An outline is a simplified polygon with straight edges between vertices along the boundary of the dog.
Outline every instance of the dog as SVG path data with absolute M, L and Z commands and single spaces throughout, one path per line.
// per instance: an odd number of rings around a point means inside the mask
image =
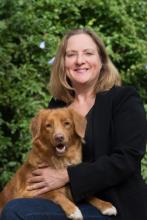
M 78 164 L 82 162 L 82 146 L 84 142 L 84 138 L 86 126 L 86 119 L 81 115 L 74 110 L 70 108 L 66 108 L 48 109 L 44 109 L 40 110 L 36 116 L 32 119 L 30 127 L 32 134 L 32 148 L 28 154 L 28 156 L 26 160 L 9 182 L 6 185 L 3 190 L 0 194 L 0 209 L 2 210 L 5 204 L 9 201 L 16 198 L 27 198 L 34 197 L 33 192 L 27 190 L 27 180 L 32 171 L 38 168 L 38 164 L 46 163 L 51 167 L 55 169 L 59 169 L 68 167 L 70 165 L 74 165 Z M 59 189 L 54 190 L 43 194 L 39 197 L 48 199 L 54 202 L 60 206 L 64 211 L 67 217 L 67 218 L 75 220 L 83 220 L 82 214 L 78 207 L 74 204 L 68 183 L 67 185 Z M 117 211 L 115 207 L 110 203 L 93 197 L 87 199 L 87 201 L 98 209 L 102 214 L 107 215 L 116 215 Z

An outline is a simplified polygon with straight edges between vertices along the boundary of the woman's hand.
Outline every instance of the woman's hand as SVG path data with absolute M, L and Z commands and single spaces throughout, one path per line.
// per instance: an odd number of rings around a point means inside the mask
M 38 196 L 39 195 L 47 192 L 50 191 L 63 187 L 65 184 L 69 182 L 69 179 L 68 174 L 66 169 L 61 169 L 57 170 L 50 167 L 44 165 L 40 165 L 37 169 L 33 171 L 31 176 L 28 179 L 27 184 L 28 182 L 27 190 L 30 191 L 34 190 L 34 196 Z

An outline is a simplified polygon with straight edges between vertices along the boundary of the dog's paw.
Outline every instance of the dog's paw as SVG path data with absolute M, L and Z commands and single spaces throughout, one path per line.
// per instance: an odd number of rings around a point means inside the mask
M 113 206 L 111 207 L 106 209 L 102 211 L 102 214 L 105 215 L 112 216 L 110 215 L 115 215 L 116 217 L 117 213 L 117 209 Z
M 75 211 L 76 212 L 71 213 L 68 217 L 69 219 L 76 220 L 83 220 L 83 217 L 81 212 L 77 207 Z

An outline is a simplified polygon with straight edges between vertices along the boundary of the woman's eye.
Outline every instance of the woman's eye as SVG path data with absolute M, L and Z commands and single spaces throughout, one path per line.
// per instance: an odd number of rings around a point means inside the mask
M 90 52 L 88 52 L 87 51 L 86 55 L 90 56 L 94 54 Z
M 76 54 L 70 53 L 72 54 L 66 54 L 67 57 L 72 57 Z

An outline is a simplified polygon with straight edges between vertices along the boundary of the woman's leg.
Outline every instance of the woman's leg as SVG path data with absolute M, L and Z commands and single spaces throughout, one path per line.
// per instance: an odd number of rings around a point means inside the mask
M 67 220 L 63 210 L 57 205 L 54 203 L 48 200 L 44 199 L 16 199 L 9 202 L 8 203 L 4 208 L 1 215 L 0 220 Z M 101 215 L 97 209 L 88 204 L 80 204 L 79 207 L 83 215 L 84 219 L 85 220 L 110 220 L 110 217 L 105 216 Z

